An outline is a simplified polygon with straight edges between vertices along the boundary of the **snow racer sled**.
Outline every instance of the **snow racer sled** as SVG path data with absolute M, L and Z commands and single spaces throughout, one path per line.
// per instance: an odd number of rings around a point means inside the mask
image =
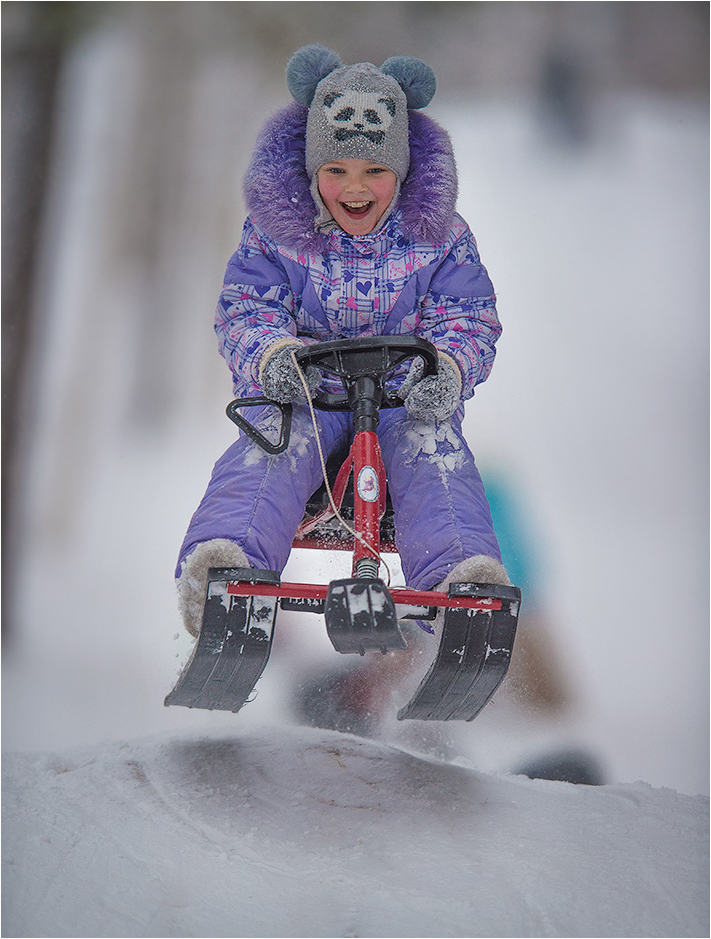
M 313 366 L 341 381 L 345 394 L 316 391 L 310 406 L 324 410 L 352 410 L 355 435 L 349 452 L 334 479 L 323 459 L 324 483 L 308 504 L 292 546 L 353 550 L 352 577 L 323 585 L 284 583 L 276 571 L 234 568 L 210 569 L 202 626 L 193 653 L 164 704 L 237 711 L 247 702 L 268 661 L 278 609 L 324 614 L 327 632 L 335 651 L 344 654 L 384 653 L 407 648 L 398 620 L 433 621 L 441 609 L 445 615 L 437 655 L 411 701 L 398 712 L 398 719 L 443 720 L 473 720 L 493 695 L 507 672 L 514 640 L 520 602 L 520 590 L 514 586 L 450 583 L 447 593 L 390 588 L 378 577 L 381 550 L 396 552 L 384 467 L 376 432 L 380 408 L 403 407 L 404 401 L 386 389 L 386 377 L 404 362 L 419 356 L 425 360 L 425 374 L 437 374 L 437 351 L 428 341 L 412 336 L 381 336 L 313 344 L 295 354 L 301 369 Z M 292 407 L 264 397 L 238 398 L 228 406 L 227 415 L 268 453 L 282 453 L 289 444 Z M 240 413 L 244 408 L 271 405 L 282 411 L 279 441 L 269 440 Z

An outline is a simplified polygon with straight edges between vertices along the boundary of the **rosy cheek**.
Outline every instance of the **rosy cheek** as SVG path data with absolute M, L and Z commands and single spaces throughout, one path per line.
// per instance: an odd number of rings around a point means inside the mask
M 318 187 L 321 196 L 324 202 L 334 199 L 337 188 L 328 178 L 324 179 L 319 178 Z
M 328 189 L 319 186 L 319 191 L 324 204 L 332 213 L 337 201 L 330 193 Z
M 384 202 L 389 202 L 392 198 L 395 192 L 396 187 L 394 182 L 390 180 L 383 180 L 377 182 L 372 188 L 379 201 Z

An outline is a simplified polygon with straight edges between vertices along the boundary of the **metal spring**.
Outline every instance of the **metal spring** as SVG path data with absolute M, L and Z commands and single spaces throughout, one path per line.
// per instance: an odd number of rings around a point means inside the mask
M 377 559 L 375 558 L 366 557 L 359 560 L 356 566 L 356 576 L 359 577 L 370 578 L 374 579 L 377 578 L 379 563 Z

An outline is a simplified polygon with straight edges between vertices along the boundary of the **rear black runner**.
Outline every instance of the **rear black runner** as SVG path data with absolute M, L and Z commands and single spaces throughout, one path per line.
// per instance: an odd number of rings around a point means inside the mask
M 449 596 L 484 596 L 501 600 L 501 610 L 478 611 L 464 608 L 445 610 L 445 620 L 437 656 L 413 698 L 398 714 L 398 719 L 443 720 L 473 720 L 491 698 L 505 676 L 508 669 L 515 637 L 521 593 L 517 587 L 460 583 L 450 585 Z
M 178 705 L 190 707 L 238 711 L 246 702 L 269 659 L 278 604 L 277 597 L 242 597 L 230 595 L 227 588 L 228 583 L 239 580 L 254 583 L 276 583 L 271 572 L 245 569 L 211 569 L 201 631 L 192 654 L 175 687 L 165 700 L 165 706 Z

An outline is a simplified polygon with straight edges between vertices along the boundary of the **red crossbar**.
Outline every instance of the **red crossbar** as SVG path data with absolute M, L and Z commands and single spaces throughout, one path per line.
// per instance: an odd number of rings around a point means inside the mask
M 481 611 L 494 611 L 502 609 L 502 600 L 491 597 L 472 597 L 462 596 L 450 597 L 446 594 L 432 591 L 418 591 L 405 588 L 394 588 L 389 591 L 396 605 L 420 607 L 466 608 Z M 325 600 L 330 585 L 287 583 L 279 585 L 238 582 L 228 582 L 227 587 L 228 594 L 239 596 L 275 596 L 280 598 Z

